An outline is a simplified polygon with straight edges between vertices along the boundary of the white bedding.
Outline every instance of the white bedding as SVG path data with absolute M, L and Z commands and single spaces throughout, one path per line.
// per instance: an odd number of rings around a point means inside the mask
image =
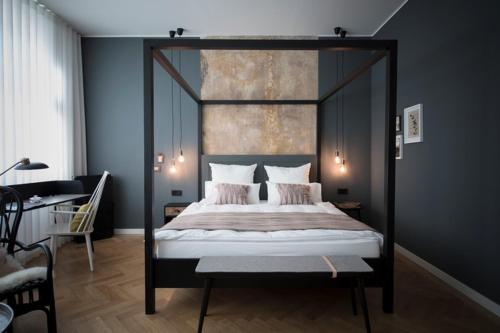
M 306 230 L 288 230 L 264 232 L 250 231 L 219 230 L 211 231 L 198 229 L 180 230 L 165 230 L 160 228 L 155 233 L 157 258 L 199 258 L 203 256 L 228 255 L 234 256 L 253 255 L 297 256 L 304 255 L 358 255 L 366 258 L 371 257 L 379 257 L 383 240 L 382 234 L 372 231 L 355 231 L 310 229 Z M 312 205 L 269 205 L 266 201 L 252 205 L 219 205 L 207 204 L 204 199 L 198 203 L 192 203 L 180 215 L 195 214 L 210 212 L 292 212 L 344 214 L 329 202 L 323 202 Z

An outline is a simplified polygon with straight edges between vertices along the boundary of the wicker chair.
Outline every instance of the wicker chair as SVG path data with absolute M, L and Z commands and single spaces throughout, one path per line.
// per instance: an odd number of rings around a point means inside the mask
M 56 313 L 53 288 L 52 271 L 52 256 L 48 247 L 44 244 L 39 243 L 27 246 L 17 241 L 16 238 L 23 211 L 23 203 L 18 193 L 12 188 L 0 186 L 0 260 L 4 261 L 3 267 L 7 271 L 5 263 L 12 267 L 12 271 L 0 277 L 0 301 L 5 301 L 13 309 L 15 317 L 22 315 L 35 310 L 41 310 L 45 312 L 47 316 L 47 324 L 48 332 L 53 333 L 57 332 Z M 13 256 L 20 251 L 33 251 L 38 249 L 43 253 L 46 259 L 46 266 L 42 267 L 38 267 L 24 268 Z M 12 333 L 12 327 L 8 330 Z

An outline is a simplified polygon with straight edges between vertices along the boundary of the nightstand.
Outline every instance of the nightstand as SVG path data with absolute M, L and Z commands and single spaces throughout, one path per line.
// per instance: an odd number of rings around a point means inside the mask
M 164 224 L 166 224 L 179 215 L 190 203 L 167 203 L 164 207 Z
M 350 216 L 354 218 L 355 217 L 351 215 L 356 215 L 357 219 L 361 221 L 361 212 L 362 206 L 360 202 L 352 201 L 345 201 L 341 202 L 333 202 L 333 203 L 337 208 Z

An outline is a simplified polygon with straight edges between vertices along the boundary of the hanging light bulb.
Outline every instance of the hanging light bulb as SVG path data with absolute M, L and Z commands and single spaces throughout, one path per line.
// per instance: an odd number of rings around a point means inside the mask
M 345 162 L 344 158 L 342 161 L 342 165 L 340 167 L 340 169 L 339 169 L 341 173 L 345 173 L 347 171 L 345 163 Z
M 184 163 L 185 159 L 184 155 L 183 157 L 183 152 L 181 148 L 180 153 L 179 157 L 178 155 L 178 160 L 180 163 Z
M 177 171 L 175 164 L 175 159 L 172 159 L 172 163 L 169 170 L 171 174 L 175 174 Z
M 336 164 L 340 164 L 341 162 L 340 154 L 338 150 L 336 150 L 335 155 L 335 162 Z

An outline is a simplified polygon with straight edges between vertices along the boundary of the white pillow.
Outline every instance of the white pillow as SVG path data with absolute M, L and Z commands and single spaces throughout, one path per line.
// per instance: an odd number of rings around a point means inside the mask
M 270 182 L 275 183 L 300 184 L 309 184 L 309 175 L 310 171 L 311 163 L 309 163 L 299 167 L 288 167 L 264 166 Z
M 211 168 L 212 181 L 220 183 L 243 184 L 252 184 L 254 179 L 254 174 L 257 164 L 249 165 L 251 166 L 239 165 L 232 165 L 209 163 L 209 164 Z
M 267 184 L 268 200 L 268 204 L 275 205 L 280 205 L 280 201 L 281 202 L 279 193 L 276 187 L 276 183 L 271 182 L 267 181 L 266 184 Z M 308 183 L 303 185 L 310 185 L 310 198 L 312 203 L 322 202 L 322 188 L 321 183 Z
M 205 181 L 205 198 L 208 204 L 215 204 L 217 196 L 217 192 L 216 185 L 220 182 L 209 181 Z M 250 186 L 249 191 L 247 197 L 247 204 L 258 204 L 259 202 L 260 183 L 254 184 L 251 183 L 247 184 L 239 184 L 242 185 L 246 185 Z

